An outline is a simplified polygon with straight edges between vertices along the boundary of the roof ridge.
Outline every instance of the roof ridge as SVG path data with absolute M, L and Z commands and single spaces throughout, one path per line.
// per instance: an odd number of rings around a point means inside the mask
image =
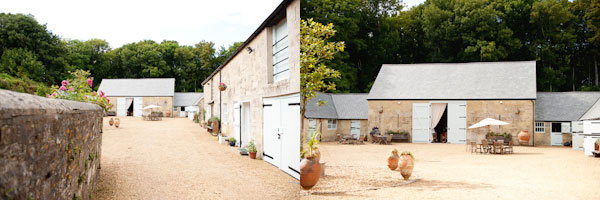
M 596 99 L 595 103 L 594 103 L 588 108 L 586 110 L 583 114 L 580 114 L 582 115 L 577 118 L 580 120 L 581 120 L 581 118 L 587 114 L 594 106 L 600 102 L 600 97 Z

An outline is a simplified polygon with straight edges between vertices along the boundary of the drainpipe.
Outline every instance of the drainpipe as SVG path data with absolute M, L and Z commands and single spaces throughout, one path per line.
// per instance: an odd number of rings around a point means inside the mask
M 221 136 L 222 128 L 223 128 L 222 125 L 222 100 L 221 96 L 222 92 L 219 88 L 219 120 L 220 118 L 219 123 L 219 136 Z M 221 77 L 221 72 L 219 72 L 219 85 L 222 82 Z
M 535 121 L 536 123 L 535 118 L 535 100 L 531 100 L 532 102 L 533 109 L 533 113 L 532 113 L 534 121 L 533 120 L 532 129 L 533 127 L 532 132 L 532 146 L 536 147 L 535 146 Z M 545 122 L 544 125 L 545 127 Z

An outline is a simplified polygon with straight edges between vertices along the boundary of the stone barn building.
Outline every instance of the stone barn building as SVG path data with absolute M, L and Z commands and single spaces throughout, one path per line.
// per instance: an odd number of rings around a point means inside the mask
M 513 136 L 513 142 L 518 142 L 517 135 L 521 130 L 527 130 L 533 134 L 534 116 L 534 107 L 536 96 L 536 61 L 519 61 L 517 62 L 491 62 L 457 63 L 399 64 L 384 64 L 381 69 L 368 96 L 368 109 L 369 129 L 377 127 L 383 132 L 389 130 L 409 132 L 412 143 L 420 143 L 443 142 L 463 144 L 468 140 L 482 140 L 488 132 L 487 128 L 468 129 L 466 128 L 486 118 L 493 118 L 508 122 L 510 125 L 490 127 L 492 132 L 509 133 Z
M 564 143 L 573 141 L 573 149 L 582 149 L 584 126 L 584 120 L 594 119 L 593 115 L 598 115 L 599 111 L 592 109 L 598 102 L 600 98 L 600 92 L 585 92 L 580 91 L 576 92 L 538 92 L 535 108 L 535 145 L 542 145 L 563 146 Z
M 368 134 L 368 104 L 366 99 L 368 94 L 364 93 L 336 94 L 334 93 L 318 93 L 318 95 L 307 103 L 305 117 L 306 135 L 312 131 L 317 130 L 321 132 L 321 141 L 334 141 L 338 139 L 338 137 L 351 136 L 357 139 Z M 318 101 L 324 101 L 323 105 L 318 105 Z
M 300 43 L 300 0 L 284 0 L 233 54 L 202 83 L 204 90 L 204 107 L 207 117 L 216 116 L 221 119 L 221 136 L 236 137 L 237 145 L 245 148 L 252 140 L 257 146 L 257 156 L 270 163 L 296 178 L 299 178 L 300 148 Z M 223 91 L 219 90 L 219 83 L 224 83 L 228 87 Z
M 103 91 L 113 106 L 110 111 L 115 112 L 117 116 L 132 116 L 141 117 L 144 111 L 143 108 L 149 105 L 157 105 L 161 108 L 155 108 L 152 110 L 163 112 L 166 116 L 172 113 L 175 82 L 175 78 L 144 78 L 142 79 L 103 79 L 100 84 L 98 91 Z
M 173 115 L 175 117 L 187 117 L 193 119 L 194 115 L 198 114 L 200 110 L 199 108 L 200 104 L 199 104 L 203 96 L 203 93 L 191 92 L 174 92 Z

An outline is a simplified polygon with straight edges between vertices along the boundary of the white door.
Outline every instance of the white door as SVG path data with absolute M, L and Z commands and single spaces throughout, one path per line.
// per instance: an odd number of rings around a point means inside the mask
M 134 113 L 132 114 L 136 117 L 140 117 L 142 116 L 143 104 L 142 97 L 135 97 L 134 100 L 133 105 L 134 103 L 133 111 Z
M 242 145 L 248 145 L 251 140 L 251 117 L 250 102 L 244 102 L 240 105 L 242 105 L 241 110 L 241 138 L 240 140 Z
M 185 110 L 184 112 L 185 108 L 186 107 L 180 107 L 180 111 L 179 114 L 180 112 L 180 117 L 186 117 L 186 113 L 187 114 Z
M 554 146 L 562 146 L 562 124 L 560 123 L 551 123 L 551 145 Z
M 212 117 L 211 113 L 211 109 L 210 106 L 207 105 L 205 108 L 205 121 L 207 121 Z
M 117 116 L 124 116 L 128 115 L 126 113 L 127 108 L 126 107 L 126 98 L 118 98 L 117 101 Z
M 263 141 L 263 159 L 279 168 L 299 180 L 300 150 L 300 112 L 299 95 L 292 95 L 290 96 L 271 98 L 265 98 L 263 102 L 264 130 Z
M 293 96 L 282 99 L 281 105 L 282 121 L 281 136 L 282 162 L 280 168 L 285 172 L 291 175 L 299 180 L 300 160 L 300 100 L 299 95 L 293 95 Z
M 315 130 L 316 132 L 316 125 L 317 127 L 316 123 L 317 125 L 316 121 L 317 123 L 316 119 L 309 119 L 308 128 L 308 133 L 310 133 L 306 135 L 308 135 L 314 132 Z
M 238 103 L 234 103 L 233 111 L 233 115 L 234 133 L 234 138 L 236 139 L 236 143 L 240 146 L 242 145 L 239 145 L 241 141 L 241 121 L 240 123 L 241 115 L 241 105 Z
M 467 129 L 466 120 L 466 102 L 452 102 L 448 104 L 448 128 L 447 132 L 448 134 L 448 138 L 447 142 L 454 144 L 466 144 L 466 127 Z
M 430 143 L 432 136 L 430 132 L 430 119 L 431 121 L 430 104 L 428 103 L 413 103 L 412 130 L 412 143 Z
M 569 122 L 562 122 L 561 125 L 561 132 L 564 133 L 571 133 L 571 123 Z
M 263 104 L 263 127 L 264 131 L 263 136 L 263 159 L 268 162 L 278 167 L 280 166 L 280 159 L 281 145 L 280 130 L 281 126 L 280 99 L 271 98 L 269 99 L 264 99 Z
M 350 133 L 354 138 L 359 139 L 360 135 L 360 130 L 361 126 L 360 120 L 351 120 L 351 128 Z
M 571 123 L 572 127 L 571 132 L 574 133 L 582 133 L 583 131 L 583 121 L 572 121 Z

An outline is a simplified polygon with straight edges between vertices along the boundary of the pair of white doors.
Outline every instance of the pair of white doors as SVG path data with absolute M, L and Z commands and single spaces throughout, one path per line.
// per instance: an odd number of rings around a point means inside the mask
M 350 133 L 353 138 L 359 139 L 360 135 L 361 128 L 361 124 L 360 120 L 351 120 L 351 128 Z
M 134 97 L 133 100 L 133 116 L 138 117 L 142 117 L 143 103 L 142 97 Z M 118 98 L 117 101 L 117 116 L 127 116 L 128 105 L 127 104 L 127 98 Z
M 297 179 L 299 179 L 300 151 L 300 99 L 298 94 L 280 97 L 268 98 L 263 99 L 263 115 L 264 119 L 263 124 L 263 148 L 263 160 L 267 161 Z
M 233 107 L 234 127 L 234 138 L 236 138 L 236 143 L 241 147 L 248 145 L 250 141 L 250 124 L 251 120 L 250 109 L 250 102 L 236 102 Z
M 462 144 L 466 143 L 466 102 L 447 102 L 447 142 L 454 144 Z M 431 127 L 431 103 L 413 103 L 412 128 L 412 143 L 429 143 L 433 140 L 432 131 L 433 127 Z

